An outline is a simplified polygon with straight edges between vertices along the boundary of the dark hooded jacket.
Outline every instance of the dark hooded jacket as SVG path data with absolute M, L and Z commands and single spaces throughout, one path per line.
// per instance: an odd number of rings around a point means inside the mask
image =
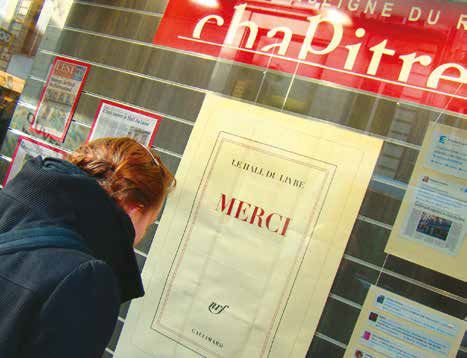
M 141 279 L 133 249 L 134 229 L 129 217 L 98 184 L 96 180 L 67 161 L 49 158 L 43 160 L 39 157 L 27 162 L 22 170 L 0 193 L 0 236 L 31 240 L 57 230 L 79 239 L 83 248 L 56 247 L 52 245 L 41 247 L 25 247 L 12 252 L 0 253 L 0 358 L 88 358 L 101 357 L 113 331 L 121 302 L 144 295 Z

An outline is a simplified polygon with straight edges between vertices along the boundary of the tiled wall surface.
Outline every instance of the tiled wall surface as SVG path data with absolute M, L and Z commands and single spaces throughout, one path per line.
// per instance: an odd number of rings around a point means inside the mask
M 466 317 L 466 283 L 384 253 L 384 248 L 399 209 L 429 122 L 433 120 L 463 128 L 467 127 L 465 117 L 442 113 L 431 109 L 321 84 L 311 80 L 277 72 L 186 53 L 157 46 L 151 43 L 168 0 L 96 0 L 74 2 L 64 28 L 50 24 L 47 30 L 0 154 L 0 183 L 10 162 L 19 134 L 28 133 L 29 121 L 38 101 L 40 91 L 45 82 L 52 59 L 57 55 L 90 63 L 91 69 L 65 142 L 54 144 L 71 151 L 86 139 L 100 99 L 108 99 L 161 115 L 163 120 L 153 146 L 172 170 L 176 171 L 206 93 L 214 92 L 299 116 L 308 120 L 321 120 L 384 139 L 385 143 L 352 233 L 307 357 L 342 358 L 370 284 L 376 285 L 461 319 Z M 110 358 L 116 346 L 120 332 L 124 324 L 128 305 L 123 305 L 116 330 L 103 357 Z M 156 222 L 136 251 L 142 268 L 157 226 Z M 467 358 L 467 347 L 462 347 L 456 358 Z

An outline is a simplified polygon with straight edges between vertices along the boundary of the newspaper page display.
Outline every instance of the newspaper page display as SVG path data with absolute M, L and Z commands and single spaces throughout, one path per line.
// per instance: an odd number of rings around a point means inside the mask
M 90 67 L 90 65 L 76 61 L 58 57 L 54 61 L 45 86 L 43 90 L 30 129 L 39 134 L 50 137 L 63 142 L 70 123 Z
M 130 137 L 142 144 L 146 146 L 152 145 L 153 141 L 161 120 L 159 116 L 109 101 L 101 101 L 97 111 L 94 123 L 89 136 L 88 141 L 105 137 Z
M 30 159 L 40 156 L 44 157 L 65 158 L 66 152 L 60 149 L 51 146 L 33 139 L 21 136 L 18 141 L 10 166 L 6 174 L 4 181 L 3 186 L 5 186 L 7 182 L 14 178 L 16 175 L 22 168 L 25 162 Z
M 416 165 L 385 251 L 418 264 L 465 281 L 467 277 L 467 246 L 465 242 L 467 227 L 466 219 L 467 215 L 467 130 L 432 123 L 427 133 Z
M 402 358 L 426 358 L 455 357 L 458 351 L 467 326 L 465 322 L 459 319 L 440 312 L 375 286 L 371 286 L 366 298 L 345 354 L 343 358 L 377 358 L 381 357 Z
M 170 195 L 143 271 L 146 293 L 145 298 L 132 303 L 116 352 L 117 357 L 151 358 L 156 357 L 228 357 L 242 358 L 265 357 L 304 357 L 315 330 L 381 148 L 380 140 L 323 124 L 305 120 L 281 113 L 207 94 L 177 173 L 177 189 Z

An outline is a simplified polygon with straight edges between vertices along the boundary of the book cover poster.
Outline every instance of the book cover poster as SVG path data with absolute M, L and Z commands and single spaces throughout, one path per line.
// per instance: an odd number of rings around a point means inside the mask
M 207 95 L 177 172 L 177 188 L 169 197 L 143 272 L 146 293 L 145 297 L 132 303 L 116 352 L 117 357 L 230 357 L 241 358 L 264 357 L 304 357 L 309 346 L 367 187 L 382 144 L 380 140 L 338 128 L 212 95 Z
M 465 238 L 467 233 L 467 162 L 466 158 L 467 130 L 432 122 L 428 129 L 405 195 L 386 247 L 386 252 L 461 280 L 467 281 L 467 247 Z
M 370 358 L 385 357 L 408 358 L 425 358 L 456 357 L 466 328 L 466 322 L 415 302 L 383 289 L 375 286 L 371 286 L 364 303 L 345 354 L 343 358 Z

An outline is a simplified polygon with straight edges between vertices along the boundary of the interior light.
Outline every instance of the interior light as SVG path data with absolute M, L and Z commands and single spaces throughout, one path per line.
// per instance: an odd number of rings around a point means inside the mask
M 211 7 L 211 8 L 215 7 L 219 7 L 218 1 L 216 0 L 192 0 L 193 2 L 206 7 Z
M 326 18 L 335 23 L 338 23 L 344 25 L 351 25 L 352 21 L 350 17 L 345 13 L 334 8 L 331 8 L 323 10 L 323 14 L 327 17 Z

